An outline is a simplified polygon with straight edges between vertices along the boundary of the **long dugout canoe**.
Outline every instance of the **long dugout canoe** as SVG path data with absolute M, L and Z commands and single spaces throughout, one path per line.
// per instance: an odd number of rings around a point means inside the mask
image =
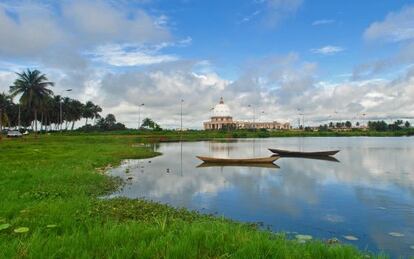
M 267 163 L 272 163 L 275 161 L 280 157 L 276 156 L 266 157 L 256 158 L 220 158 L 201 156 L 195 156 L 199 159 L 205 162 L 212 163 L 218 163 L 237 164 L 248 164 Z
M 291 151 L 279 149 L 275 149 L 269 148 L 270 151 L 281 156 L 332 156 L 338 153 L 341 150 L 325 151 L 309 152 Z

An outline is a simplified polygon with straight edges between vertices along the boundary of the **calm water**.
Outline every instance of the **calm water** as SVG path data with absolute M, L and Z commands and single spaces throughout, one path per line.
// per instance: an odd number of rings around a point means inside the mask
M 393 256 L 401 255 L 406 256 L 414 255 L 414 138 L 357 138 L 290 138 L 252 139 L 227 142 L 214 141 L 158 144 L 152 147 L 164 155 L 151 159 L 126 161 L 118 168 L 111 170 L 111 174 L 126 179 L 128 184 L 112 196 L 124 196 L 134 198 L 146 198 L 179 207 L 184 207 L 207 213 L 216 213 L 236 220 L 248 222 L 261 222 L 273 230 L 305 234 L 324 239 L 335 237 L 343 241 L 371 251 L 382 250 Z M 194 156 L 201 155 L 224 157 L 237 157 L 270 156 L 269 147 L 297 150 L 319 150 L 342 149 L 336 156 L 339 162 L 297 158 L 281 158 L 275 162 L 281 168 L 239 167 L 197 167 L 201 162 Z M 343 238 L 348 235 L 356 236 L 358 241 L 350 241 Z M 391 232 L 403 235 L 398 237 L 388 234 Z

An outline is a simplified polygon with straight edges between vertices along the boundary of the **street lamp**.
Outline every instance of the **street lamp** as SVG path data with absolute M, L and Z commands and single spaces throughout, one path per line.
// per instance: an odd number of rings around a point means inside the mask
M 62 101 L 60 98 L 60 132 L 62 132 L 63 116 L 62 105 Z M 67 89 L 63 91 L 69 92 L 73 91 L 71 90 L 73 89 Z
M 145 105 L 143 102 L 142 104 L 141 104 L 138 106 L 139 114 L 138 131 L 140 129 L 142 124 L 141 119 L 141 107 Z
M 297 108 L 297 110 L 299 113 L 298 112 L 299 118 L 299 123 L 300 121 L 300 117 L 302 114 L 302 126 L 304 130 L 305 128 L 304 121 L 305 117 L 304 117 L 305 115 L 304 110 L 301 108 Z
M 254 106 L 249 104 L 248 107 L 252 108 L 253 110 L 253 128 L 257 128 L 255 126 L 255 107 Z
M 183 119 L 182 118 L 183 114 L 182 107 L 184 101 L 185 100 L 181 99 L 181 103 L 179 104 L 181 104 L 180 109 L 181 121 L 180 128 L 182 132 L 183 129 Z

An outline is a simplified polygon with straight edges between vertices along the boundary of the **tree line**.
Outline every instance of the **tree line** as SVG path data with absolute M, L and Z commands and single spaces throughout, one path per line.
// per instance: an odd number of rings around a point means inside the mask
M 9 93 L 0 93 L 0 134 L 4 127 L 10 128 L 30 129 L 36 132 L 41 131 L 63 130 L 74 129 L 76 122 L 82 119 L 86 119 L 86 126 L 89 120 L 95 120 L 101 118 L 100 113 L 102 112 L 102 108 L 90 101 L 83 103 L 78 100 L 53 94 L 55 93 L 49 88 L 54 86 L 54 83 L 49 81 L 47 77 L 38 70 L 31 70 L 29 69 L 21 73 L 17 73 L 17 78 L 9 88 Z M 40 128 L 37 126 L 40 121 Z
M 367 126 L 369 130 L 382 131 L 394 131 L 406 129 L 410 128 L 411 126 L 410 122 L 408 121 L 397 120 L 392 123 L 387 123 L 383 120 L 381 121 L 368 121 Z M 351 129 L 353 126 L 350 120 L 345 122 L 331 122 L 328 124 L 320 125 L 319 128 L 320 131 L 328 130 L 333 129 Z M 359 127 L 360 126 L 360 122 L 356 122 L 354 126 Z
M 367 125 L 370 130 L 383 131 L 394 131 L 398 130 L 407 129 L 411 127 L 411 125 L 408 120 L 404 123 L 402 120 L 398 120 L 394 122 L 389 124 L 382 120 L 383 121 L 369 121 Z

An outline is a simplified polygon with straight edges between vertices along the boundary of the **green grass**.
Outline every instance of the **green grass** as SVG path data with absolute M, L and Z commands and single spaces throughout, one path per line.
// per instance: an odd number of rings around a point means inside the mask
M 277 234 L 262 230 L 253 225 L 243 224 L 221 218 L 200 214 L 182 209 L 175 209 L 166 205 L 140 200 L 119 199 L 107 200 L 99 197 L 116 189 L 120 184 L 118 180 L 103 175 L 100 170 L 109 164 L 115 166 L 124 158 L 141 158 L 158 155 L 142 147 L 133 146 L 141 136 L 100 134 L 102 135 L 42 135 L 37 138 L 27 138 L 15 140 L 0 139 L 0 225 L 8 223 L 12 225 L 8 228 L 0 231 L 0 258 L 204 258 L 367 258 L 361 252 L 350 246 L 328 245 L 319 240 L 303 244 L 285 238 L 283 234 Z M 16 234 L 13 230 L 19 227 L 29 227 L 29 232 Z
M 145 131 L 129 130 L 106 132 L 89 132 L 87 133 L 78 131 L 72 132 L 65 132 L 64 135 L 85 135 L 89 136 L 94 135 L 136 135 L 145 140 L 154 142 L 163 141 L 174 141 L 182 139 L 185 140 L 202 140 L 226 138 L 257 138 L 280 137 L 356 137 L 360 136 L 379 137 L 410 136 L 414 136 L 414 129 L 412 128 L 393 131 L 384 131 L 364 130 L 354 129 L 350 131 L 309 131 L 287 130 L 268 131 L 256 130 L 244 130 L 222 131 L 191 130 L 182 132 L 170 130 L 156 131 Z

